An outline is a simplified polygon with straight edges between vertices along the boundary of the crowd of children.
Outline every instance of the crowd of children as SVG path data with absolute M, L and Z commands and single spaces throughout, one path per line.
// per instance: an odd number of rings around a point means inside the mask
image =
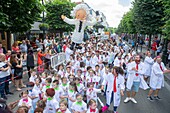
M 149 75 L 153 75 L 151 70 L 153 63 L 159 63 L 160 57 L 158 58 L 152 59 L 149 54 L 149 50 L 143 64 L 140 57 L 133 49 L 128 49 L 123 46 L 118 46 L 117 40 L 110 38 L 107 40 L 94 42 L 96 41 L 92 38 L 84 43 L 79 45 L 79 47 L 74 47 L 72 51 L 70 48 L 71 44 L 68 39 L 65 44 L 66 65 L 61 64 L 56 67 L 57 71 L 52 71 L 48 73 L 47 71 L 41 72 L 43 73 L 36 74 L 36 70 L 32 70 L 30 81 L 35 84 L 29 91 L 25 91 L 21 93 L 21 99 L 18 105 L 19 107 L 17 113 L 20 113 L 24 109 L 23 106 L 28 108 L 28 113 L 94 113 L 105 112 L 109 107 L 112 102 L 113 102 L 114 113 L 117 113 L 117 109 L 119 105 L 121 100 L 121 96 L 124 96 L 124 92 L 127 87 L 127 97 L 124 102 L 132 101 L 134 103 L 138 103 L 134 98 L 139 89 L 139 85 L 144 89 L 149 88 L 147 84 Z M 98 109 L 100 105 L 98 93 L 102 93 L 105 97 L 106 101 L 106 106 L 102 106 L 102 110 Z M 168 73 L 169 71 L 165 72 L 166 68 L 161 70 L 160 76 L 164 73 Z M 161 88 L 161 85 L 158 89 L 156 84 L 155 87 L 150 91 L 156 90 Z M 152 101 L 150 92 L 147 98 Z M 159 82 L 152 80 L 151 78 L 151 82 Z M 145 67 L 145 65 L 147 65 L 147 72 Z M 133 91 L 131 96 L 130 91 Z M 159 98 L 157 93 L 156 97 Z M 149 70 L 150 73 L 148 73 L 148 68 Z M 146 60 L 150 59 L 150 61 Z

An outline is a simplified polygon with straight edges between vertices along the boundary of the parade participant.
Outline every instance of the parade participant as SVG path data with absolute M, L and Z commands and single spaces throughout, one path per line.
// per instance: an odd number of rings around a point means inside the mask
M 71 109 L 71 107 L 74 101 L 75 102 L 76 101 L 77 87 L 75 83 L 74 82 L 70 82 L 68 92 L 68 107 L 70 111 Z
M 85 64 L 86 64 L 86 67 L 91 66 L 91 60 L 90 56 L 87 56 Z
M 19 101 L 18 106 L 24 106 L 28 107 L 29 111 L 29 113 L 31 113 L 31 109 L 30 109 L 32 105 L 32 101 L 28 96 L 28 90 L 24 91 L 23 91 L 20 96 L 22 99 Z
M 91 100 L 89 99 L 94 99 L 97 103 L 97 97 L 98 99 L 97 94 L 97 93 L 101 93 L 101 89 L 98 89 L 94 88 L 94 83 L 88 83 L 87 87 L 88 86 L 86 93 L 87 99 L 87 103 Z
M 68 78 L 68 76 L 73 74 L 71 71 L 71 67 L 69 66 L 67 66 L 66 69 L 65 77 Z
M 92 69 L 89 74 L 90 75 L 86 77 L 86 85 L 89 83 L 95 83 L 98 81 L 97 80 L 97 79 L 95 75 L 94 76 L 94 71 Z M 95 84 L 95 88 L 96 86 L 96 84 Z
M 42 99 L 42 97 L 41 92 L 42 94 L 40 83 L 41 85 L 41 77 L 40 79 L 39 77 L 35 79 L 35 83 L 33 88 L 34 89 L 30 90 L 30 94 L 29 94 L 32 100 L 33 107 L 33 111 L 35 109 L 37 101 Z
M 54 88 L 55 92 L 54 98 L 59 102 L 60 102 L 60 100 L 65 98 L 67 97 L 62 95 L 64 94 L 63 88 L 62 90 L 60 86 L 59 88 L 59 81 L 58 80 L 54 80 L 52 86 Z
M 69 85 L 66 77 L 64 77 L 60 80 L 62 80 L 62 84 L 59 86 L 63 89 L 64 93 L 63 95 L 65 96 L 68 95 L 68 89 Z
M 75 80 L 75 81 L 77 88 L 78 93 L 84 95 L 84 90 L 85 88 L 83 84 L 82 83 L 81 78 L 76 77 Z
M 46 102 L 46 107 L 44 111 L 44 113 L 56 113 L 56 112 L 59 107 L 59 103 L 57 101 L 54 97 L 55 94 L 55 90 L 52 88 L 50 88 L 46 90 L 47 101 Z
M 114 66 L 121 67 L 123 66 L 123 63 L 122 54 L 118 54 L 118 58 L 117 56 L 114 61 Z
M 61 78 L 65 77 L 65 74 L 63 65 L 62 64 L 58 66 L 58 75 L 62 76 L 61 77 Z
M 123 101 L 126 103 L 130 101 L 130 100 L 134 103 L 136 104 L 137 102 L 134 98 L 139 89 L 139 87 L 143 88 L 145 90 L 149 88 L 145 81 L 144 82 L 144 78 L 143 75 L 145 71 L 144 70 L 144 65 L 140 60 L 140 56 L 138 55 L 135 56 L 135 61 L 131 62 L 130 65 L 129 67 L 128 65 L 128 69 L 127 69 L 129 73 L 129 76 L 128 76 L 126 85 L 127 89 L 127 98 Z M 130 91 L 132 91 L 132 95 L 131 96 Z
M 43 109 L 41 108 L 36 108 L 34 111 L 34 113 L 43 113 Z
M 68 105 L 67 106 L 67 101 L 65 100 L 61 100 L 59 104 L 59 108 L 56 113 L 71 113 L 67 107 Z
M 73 103 L 71 108 L 73 113 L 86 113 L 87 109 L 87 105 L 83 100 L 83 98 L 81 94 L 76 94 L 76 102 Z
M 154 65 L 154 60 L 156 59 L 152 59 L 150 51 L 147 51 L 146 56 L 144 61 L 145 71 L 145 75 L 144 73 L 145 77 L 145 78 L 146 83 L 148 79 L 151 75 L 151 71 L 153 63 Z
M 45 84 L 42 88 L 42 90 L 44 98 L 46 98 L 45 93 L 47 89 L 51 88 L 51 84 L 52 80 L 51 78 L 46 78 L 45 83 Z
M 150 82 L 150 86 L 151 88 L 148 94 L 147 100 L 148 98 L 151 102 L 153 100 L 151 96 L 154 91 L 154 99 L 160 100 L 161 99 L 158 95 L 161 88 L 164 87 L 164 74 L 169 73 L 170 73 L 170 70 L 167 69 L 162 61 L 161 57 L 159 56 L 156 57 L 156 62 L 153 64 L 151 73 Z
M 73 12 L 72 10 L 71 15 L 76 19 L 70 19 L 63 15 L 61 17 L 65 22 L 69 24 L 74 25 L 76 26 L 71 39 L 73 43 L 72 42 L 72 46 L 71 48 L 73 49 L 76 43 L 76 46 L 80 46 L 78 45 L 81 44 L 83 41 L 84 34 L 84 30 L 86 26 L 92 26 L 96 24 L 96 19 L 93 19 L 93 21 L 89 21 L 93 18 L 91 17 L 90 16 L 90 12 L 88 7 L 84 4 L 78 4 L 74 9 L 73 7 Z
M 108 108 L 112 102 L 112 101 L 114 102 L 113 107 L 114 105 L 113 109 L 114 107 L 114 113 L 118 113 L 116 112 L 119 105 L 120 104 L 121 96 L 124 96 L 124 93 L 123 92 L 125 88 L 124 81 L 125 81 L 123 76 L 124 74 L 124 72 L 122 68 L 120 67 L 113 67 L 112 72 L 113 73 L 109 73 L 106 78 L 104 82 L 103 83 L 102 89 L 103 91 L 104 87 L 106 84 L 107 82 L 106 97 L 106 104 L 105 108 L 108 109 Z
M 88 108 L 86 113 L 99 113 L 99 111 L 97 107 L 97 102 L 93 99 L 91 99 L 88 104 Z

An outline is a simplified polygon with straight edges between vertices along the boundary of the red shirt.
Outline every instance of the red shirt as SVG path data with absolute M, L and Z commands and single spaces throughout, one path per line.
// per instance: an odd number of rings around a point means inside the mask
M 63 45 L 64 53 L 66 50 L 67 46 L 65 45 Z
M 152 50 L 156 51 L 157 49 L 157 43 L 155 41 L 152 45 Z

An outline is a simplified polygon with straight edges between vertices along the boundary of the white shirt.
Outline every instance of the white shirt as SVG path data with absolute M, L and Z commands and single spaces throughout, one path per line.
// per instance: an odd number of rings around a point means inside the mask
M 87 104 L 83 101 L 82 100 L 82 105 L 78 105 L 77 102 L 77 101 L 73 103 L 71 109 L 79 112 L 87 111 Z
M 47 99 L 45 110 L 45 113 L 56 113 L 56 111 L 59 107 L 59 103 L 57 102 L 55 98 L 51 99 L 53 100 L 49 100 Z
M 6 70 L 8 71 L 0 71 L 0 78 L 3 78 L 9 75 L 10 75 L 10 69 Z M 0 68 L 6 68 L 6 66 L 9 66 L 4 62 L 0 62 Z
M 32 105 L 32 100 L 28 97 L 27 96 L 28 100 L 26 102 L 25 99 L 21 99 L 18 104 L 18 106 L 22 106 L 24 104 L 29 107 L 33 106 Z

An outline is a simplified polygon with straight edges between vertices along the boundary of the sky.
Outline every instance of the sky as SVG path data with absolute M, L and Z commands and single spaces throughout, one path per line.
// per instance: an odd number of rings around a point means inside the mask
M 129 11 L 132 6 L 131 3 L 134 0 L 84 0 L 84 2 L 85 2 L 92 8 L 96 11 L 97 10 L 101 11 L 102 12 L 103 12 L 106 17 L 107 21 L 109 25 L 109 27 L 118 27 L 119 24 L 121 19 L 122 19 L 123 15 L 124 14 Z M 83 0 L 70 0 L 73 2 L 80 2 Z

